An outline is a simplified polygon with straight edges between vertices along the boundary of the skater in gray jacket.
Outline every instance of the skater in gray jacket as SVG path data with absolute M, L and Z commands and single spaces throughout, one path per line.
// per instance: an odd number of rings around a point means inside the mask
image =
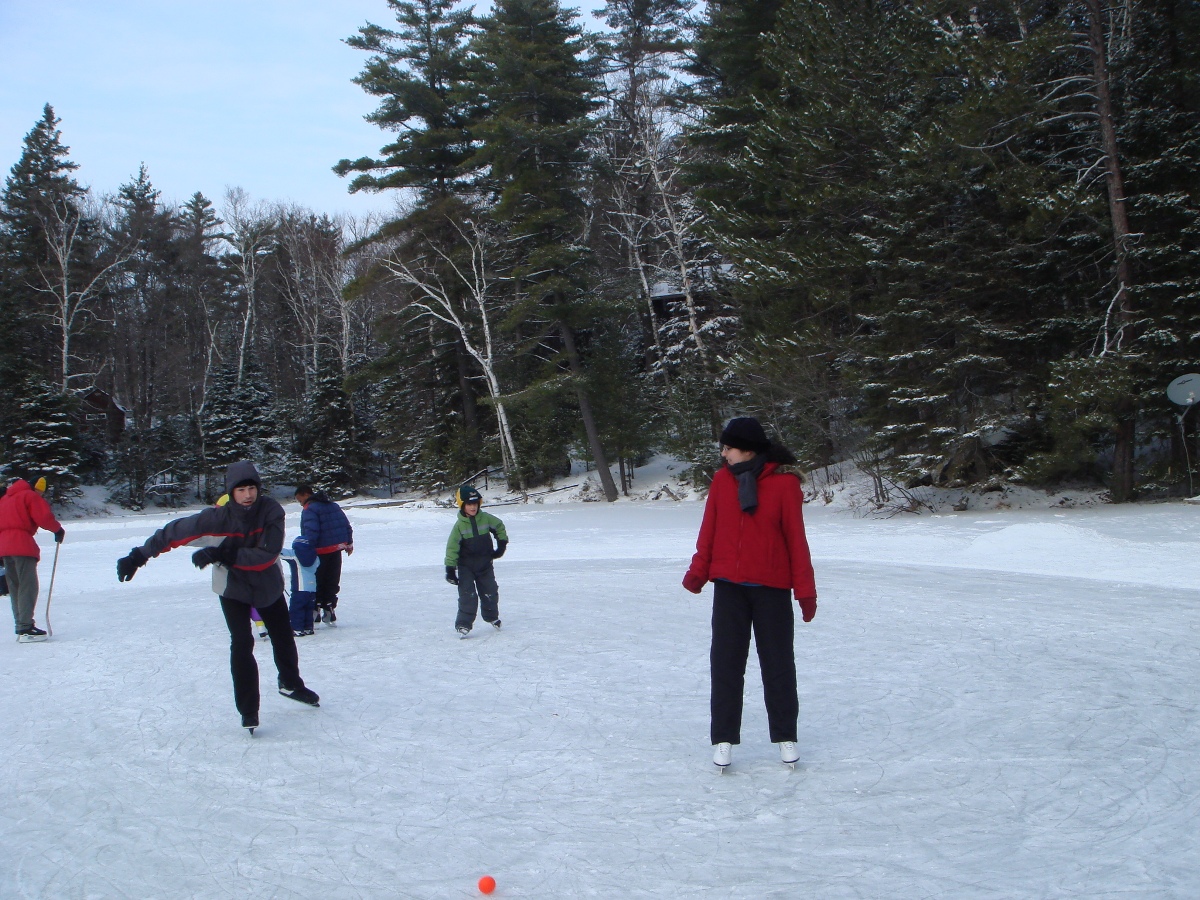
M 315 707 L 319 705 L 319 695 L 305 686 L 298 669 L 298 656 L 283 589 L 283 577 L 278 563 L 284 540 L 284 510 L 278 502 L 262 494 L 262 482 L 253 464 L 241 461 L 227 468 L 225 480 L 230 501 L 168 523 L 117 563 L 118 579 L 123 582 L 131 580 L 138 569 L 151 558 L 181 546 L 197 547 L 191 558 L 197 568 L 213 567 L 213 591 L 218 595 L 231 638 L 230 661 L 236 706 L 242 717 L 242 724 L 252 732 L 258 726 L 260 698 L 258 668 L 254 656 L 255 641 L 251 625 L 251 607 L 257 608 L 270 636 L 280 694 Z

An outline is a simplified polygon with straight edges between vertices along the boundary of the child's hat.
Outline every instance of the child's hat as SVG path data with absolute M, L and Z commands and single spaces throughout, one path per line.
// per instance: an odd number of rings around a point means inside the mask
M 293 539 L 292 549 L 296 559 L 302 566 L 307 567 L 313 565 L 317 559 L 317 553 L 310 540 L 302 536 Z
M 40 493 L 44 493 L 48 487 L 48 483 L 46 478 L 43 476 L 37 479 L 34 485 L 34 489 Z
M 467 503 L 481 503 L 482 499 L 480 492 L 472 485 L 468 483 L 460 486 L 457 491 L 455 498 L 457 504 L 460 508 Z

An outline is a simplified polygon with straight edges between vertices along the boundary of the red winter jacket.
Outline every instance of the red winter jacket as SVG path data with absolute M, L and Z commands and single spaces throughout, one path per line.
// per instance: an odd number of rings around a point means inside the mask
M 726 580 L 741 584 L 753 584 L 793 590 L 798 601 L 816 598 L 814 574 L 802 518 L 803 497 L 799 478 L 795 474 L 778 472 L 778 463 L 767 462 L 758 478 L 758 506 L 752 514 L 743 512 L 739 503 L 737 480 L 727 467 L 723 467 L 713 476 L 695 552 L 683 584 L 695 593 L 709 580 Z
M 62 527 L 53 514 L 47 501 L 23 479 L 18 479 L 8 487 L 7 491 L 0 500 L 0 557 L 7 556 L 31 557 L 40 561 L 40 550 L 33 537 L 39 527 L 55 533 Z

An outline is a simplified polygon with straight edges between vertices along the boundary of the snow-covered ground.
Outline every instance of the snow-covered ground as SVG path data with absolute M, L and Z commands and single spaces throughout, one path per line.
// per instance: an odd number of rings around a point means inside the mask
M 452 516 L 449 510 L 377 506 L 352 510 L 357 552 L 345 565 L 339 626 L 300 640 L 302 674 L 323 698 L 317 711 L 277 696 L 268 646 L 258 647 L 264 690 L 261 730 L 251 739 L 238 725 L 227 668 L 227 637 L 218 605 L 184 550 L 154 560 L 129 584 L 116 583 L 114 561 L 169 518 L 162 514 L 68 520 L 51 609 L 54 638 L 45 644 L 0 643 L 0 784 L 0 898 L 446 898 L 478 896 L 478 877 L 493 874 L 497 897 L 878 898 L 884 897 L 1200 897 L 1200 508 L 1184 504 L 863 518 L 816 501 L 806 511 L 820 594 L 817 620 L 797 626 L 802 764 L 789 772 L 770 743 L 752 653 L 743 737 L 728 775 L 714 774 L 707 737 L 708 590 L 696 598 L 679 585 L 700 519 L 701 503 L 668 501 L 497 506 L 513 540 L 498 566 L 504 632 L 481 626 L 463 642 L 453 633 L 454 589 L 444 583 L 441 559 Z M 43 599 L 54 545 L 44 542 Z M 289 535 L 299 521 L 289 504 Z

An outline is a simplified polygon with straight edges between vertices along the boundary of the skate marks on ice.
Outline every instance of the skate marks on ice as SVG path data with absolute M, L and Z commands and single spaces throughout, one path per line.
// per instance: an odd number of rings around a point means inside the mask
M 161 581 L 135 582 L 97 598 L 90 584 L 74 583 L 77 599 L 54 608 L 62 642 L 0 649 L 0 677 L 22 688 L 0 695 L 0 753 L 23 764 L 6 768 L 0 854 L 0 896 L 468 897 L 480 873 L 494 873 L 505 896 L 878 897 L 1196 895 L 1198 736 L 1194 687 L 1200 594 L 1142 585 L 817 558 L 822 603 L 815 623 L 795 628 L 801 703 L 798 768 L 785 770 L 768 738 L 754 653 L 748 666 L 743 740 L 725 777 L 714 776 L 707 734 L 709 590 L 697 598 L 678 587 L 700 508 L 679 504 L 640 519 L 641 510 L 587 508 L 521 513 L 527 545 L 555 549 L 538 560 L 514 543 L 498 567 L 504 632 L 460 643 L 453 635 L 454 598 L 437 564 L 396 570 L 364 540 L 344 578 L 345 629 L 330 629 L 300 643 L 302 673 L 323 700 L 317 711 L 276 695 L 268 645 L 257 647 L 263 687 L 261 729 L 248 741 L 233 710 L 223 621 L 186 561 L 158 560 Z M 414 546 L 431 526 L 390 510 L 374 520 L 381 547 Z M 637 554 L 599 559 L 587 535 L 608 520 Z M 71 550 L 108 567 L 129 540 L 80 541 Z M 856 538 L 871 559 L 867 524 Z

